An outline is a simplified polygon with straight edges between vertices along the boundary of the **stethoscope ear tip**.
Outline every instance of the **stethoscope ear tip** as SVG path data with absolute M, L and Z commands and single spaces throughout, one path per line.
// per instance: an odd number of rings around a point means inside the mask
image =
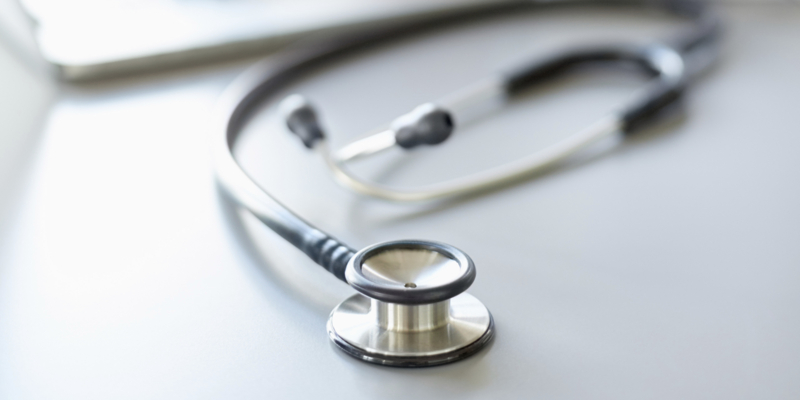
M 281 101 L 280 107 L 280 111 L 286 123 L 287 128 L 293 133 L 299 137 L 307 148 L 313 148 L 317 141 L 324 139 L 325 135 L 317 114 L 316 110 L 306 98 L 298 94 L 293 94 Z
M 493 338 L 493 319 L 489 311 L 478 299 L 464 292 L 475 280 L 475 268 L 471 259 L 463 252 L 449 245 L 429 241 L 404 240 L 376 244 L 356 253 L 350 261 L 345 274 L 348 282 L 360 293 L 345 300 L 332 311 L 328 324 L 328 333 L 338 347 L 353 356 L 366 361 L 384 365 L 407 367 L 433 366 L 460 360 L 476 352 Z

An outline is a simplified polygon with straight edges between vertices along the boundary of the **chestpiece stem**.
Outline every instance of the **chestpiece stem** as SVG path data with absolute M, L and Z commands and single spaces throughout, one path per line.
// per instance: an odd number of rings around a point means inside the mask
M 371 298 L 371 309 L 379 326 L 387 330 L 397 332 L 416 332 L 433 330 L 444 326 L 449 322 L 450 310 L 450 300 L 427 304 L 413 305 L 390 303 L 377 300 Z

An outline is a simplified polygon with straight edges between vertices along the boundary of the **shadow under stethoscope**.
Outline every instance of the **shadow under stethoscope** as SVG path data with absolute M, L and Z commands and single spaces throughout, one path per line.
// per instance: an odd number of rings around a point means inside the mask
M 387 392 L 403 393 L 407 387 L 407 382 L 397 380 L 398 377 L 403 378 L 408 377 L 412 379 L 423 378 L 430 375 L 432 368 L 436 371 L 436 378 L 440 385 L 453 384 L 448 393 L 455 395 L 462 393 L 467 394 L 490 384 L 493 376 L 490 372 L 490 365 L 484 361 L 485 357 L 490 354 L 495 344 L 497 337 L 486 344 L 482 349 L 466 358 L 452 363 L 440 365 L 433 367 L 409 368 L 386 366 L 363 362 L 339 350 L 333 342 L 329 343 L 331 349 L 343 363 L 342 365 L 358 373 L 358 369 L 369 368 L 371 374 L 384 374 L 382 375 L 375 375 L 375 379 L 363 380 L 359 389 L 370 394 L 374 398 L 379 398 Z M 495 325 L 495 336 L 497 334 Z

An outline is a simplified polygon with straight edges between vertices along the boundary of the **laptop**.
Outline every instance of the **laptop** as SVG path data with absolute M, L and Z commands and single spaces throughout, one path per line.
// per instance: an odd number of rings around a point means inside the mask
M 43 59 L 56 66 L 64 80 L 86 80 L 258 54 L 273 51 L 295 40 L 311 35 L 333 34 L 350 29 L 366 28 L 375 25 L 479 7 L 493 0 L 70 0 L 18 0 L 34 22 L 36 40 Z

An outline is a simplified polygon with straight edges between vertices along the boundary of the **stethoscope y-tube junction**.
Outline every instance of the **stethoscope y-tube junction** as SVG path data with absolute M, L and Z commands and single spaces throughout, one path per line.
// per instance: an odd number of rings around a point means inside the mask
M 680 1 L 650 2 L 606 2 L 610 3 L 655 5 L 695 22 L 686 34 L 664 44 L 640 45 L 617 45 L 571 49 L 496 75 L 434 102 L 423 104 L 389 124 L 389 128 L 358 140 L 333 153 L 327 147 L 325 130 L 312 104 L 300 95 L 292 95 L 280 104 L 289 130 L 298 136 L 304 145 L 322 155 L 339 183 L 362 194 L 394 201 L 427 201 L 478 192 L 510 183 L 553 165 L 597 141 L 614 134 L 632 135 L 681 98 L 701 68 L 689 61 L 700 51 L 713 52 L 713 45 L 719 35 L 719 20 L 700 3 Z M 263 189 L 239 166 L 232 153 L 241 128 L 256 106 L 308 72 L 336 58 L 408 34 L 447 23 L 497 12 L 516 11 L 537 3 L 523 2 L 497 2 L 450 14 L 440 14 L 421 21 L 401 23 L 299 46 L 271 56 L 239 76 L 222 94 L 216 115 L 214 157 L 218 184 L 230 198 L 339 279 L 349 283 L 358 293 L 342 302 L 331 314 L 327 330 L 334 343 L 348 354 L 373 363 L 404 367 L 429 366 L 455 361 L 473 354 L 493 338 L 495 324 L 486 306 L 465 291 L 475 280 L 476 270 L 471 258 L 455 247 L 435 242 L 410 240 L 379 243 L 357 251 L 300 218 Z M 405 149 L 443 143 L 455 133 L 459 119 L 454 115 L 461 108 L 489 99 L 510 98 L 531 87 L 589 63 L 624 64 L 653 77 L 644 90 L 630 103 L 564 140 L 528 157 L 476 175 L 416 190 L 400 190 L 363 180 L 349 172 L 345 163 L 395 147 Z M 578 3 L 558 0 L 547 5 Z

